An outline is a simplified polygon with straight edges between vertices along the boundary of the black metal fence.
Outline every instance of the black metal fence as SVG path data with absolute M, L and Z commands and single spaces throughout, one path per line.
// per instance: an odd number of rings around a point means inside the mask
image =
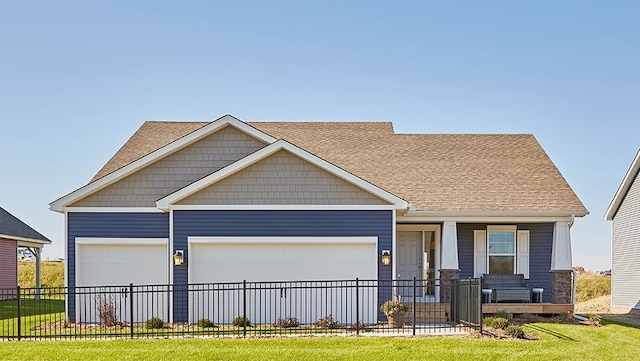
M 380 280 L 356 280 L 328 281 L 252 282 L 175 285 L 133 285 L 93 287 L 0 289 L 0 339 L 118 338 L 159 337 L 190 335 L 216 337 L 235 336 L 297 334 L 301 335 L 349 333 L 358 334 L 404 334 L 411 335 L 460 333 L 473 329 L 482 332 L 480 283 L 478 279 L 444 281 L 438 280 L 378 281 Z M 390 298 L 405 305 L 409 311 L 387 317 L 379 307 Z

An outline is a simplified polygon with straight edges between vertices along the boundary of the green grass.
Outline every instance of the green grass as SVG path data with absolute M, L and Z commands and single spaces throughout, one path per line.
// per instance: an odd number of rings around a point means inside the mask
M 602 296 L 609 295 L 611 294 L 611 277 L 607 276 L 583 273 L 577 277 L 576 292 L 576 302 L 582 302 Z
M 56 261 L 43 261 L 41 264 L 41 279 L 42 287 L 62 287 L 64 284 L 64 263 Z M 35 288 L 35 261 L 20 261 L 18 264 L 18 286 L 25 288 Z
M 475 359 L 490 360 L 530 360 L 534 359 L 555 360 L 628 360 L 637 358 L 637 341 L 640 337 L 640 329 L 608 322 L 605 327 L 538 323 L 525 326 L 526 330 L 536 334 L 542 339 L 535 341 L 526 341 L 445 337 L 401 338 L 343 337 L 260 338 L 238 339 L 155 339 L 133 340 L 10 342 L 0 343 L 0 360 L 111 360 L 115 359 L 146 360 L 172 359 L 181 360 L 245 360 L 249 359 L 270 360 L 410 360 L 423 359 L 446 360 Z
M 64 319 L 64 300 L 57 300 L 44 299 L 40 300 L 21 300 L 21 334 L 26 335 L 36 333 L 39 331 L 33 331 L 34 328 L 44 323 L 54 323 L 60 320 Z M 0 336 L 12 336 L 17 334 L 17 305 L 17 301 L 4 300 L 6 301 L 0 301 Z

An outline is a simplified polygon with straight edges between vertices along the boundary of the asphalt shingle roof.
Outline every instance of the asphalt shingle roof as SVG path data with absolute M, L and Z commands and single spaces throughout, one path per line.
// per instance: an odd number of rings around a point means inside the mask
M 585 213 L 586 209 L 532 134 L 394 134 L 392 123 L 385 122 L 249 122 L 248 124 L 276 138 L 284 139 L 410 202 L 417 210 L 443 212 L 566 212 Z M 179 138 L 209 123 L 207 122 L 172 122 L 150 121 L 144 123 L 139 129 L 94 177 L 94 181 Z
M 16 237 L 42 241 L 47 242 L 51 242 L 48 238 L 41 234 L 1 207 L 0 208 L 0 235 L 4 235 L 12 237 Z

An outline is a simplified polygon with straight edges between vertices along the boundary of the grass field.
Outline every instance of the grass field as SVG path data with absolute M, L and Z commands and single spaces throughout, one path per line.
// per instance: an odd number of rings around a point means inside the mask
M 539 323 L 526 326 L 527 331 L 533 332 L 542 339 L 534 341 L 522 341 L 479 338 L 444 337 L 408 338 L 336 337 L 316 337 L 251 339 L 158 339 L 136 340 L 9 342 L 0 343 L 0 360 L 171 360 L 299 360 L 415 360 L 422 359 L 445 360 L 477 359 L 488 360 L 626 360 L 637 359 L 637 341 L 640 337 L 640 329 L 610 322 L 603 327 Z
M 611 293 L 611 276 L 598 275 L 586 273 L 582 273 L 577 277 L 576 294 L 576 302 L 584 302 L 601 296 L 610 295 Z
M 43 261 L 41 265 L 41 281 L 43 287 L 62 287 L 64 284 L 64 263 L 55 261 Z M 31 288 L 35 287 L 35 261 L 18 261 L 18 286 L 25 288 Z

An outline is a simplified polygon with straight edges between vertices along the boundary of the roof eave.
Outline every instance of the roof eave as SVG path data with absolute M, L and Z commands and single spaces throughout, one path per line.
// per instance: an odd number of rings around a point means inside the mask
M 614 218 L 628 191 L 632 184 L 640 169 L 640 149 L 636 154 L 636 155 L 627 172 L 616 192 L 605 214 L 605 219 L 610 221 Z

